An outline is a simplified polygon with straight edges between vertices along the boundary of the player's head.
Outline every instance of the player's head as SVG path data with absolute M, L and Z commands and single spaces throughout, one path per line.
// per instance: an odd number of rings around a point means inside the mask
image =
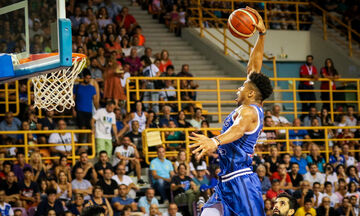
M 270 80 L 266 75 L 260 73 L 256 73 L 254 72 L 249 75 L 247 80 L 244 83 L 238 90 L 237 94 L 238 96 L 236 100 L 238 104 L 239 105 L 240 105 L 247 101 L 255 101 L 259 103 L 261 103 L 266 99 L 272 94 L 273 90 Z
M 295 212 L 295 206 L 296 202 L 293 197 L 286 193 L 282 193 L 278 195 L 275 201 L 273 209 L 273 216 L 290 216 L 294 214 Z

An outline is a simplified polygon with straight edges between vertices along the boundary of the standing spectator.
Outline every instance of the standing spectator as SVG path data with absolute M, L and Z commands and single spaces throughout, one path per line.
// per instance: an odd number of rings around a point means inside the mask
M 112 203 L 111 201 L 114 211 L 114 216 L 120 216 L 125 206 L 130 206 L 133 212 L 137 210 L 137 205 L 134 199 L 128 197 L 128 194 L 129 190 L 127 185 L 123 184 L 122 184 L 118 186 L 119 194 L 119 195 L 112 199 Z
M 14 117 L 13 118 L 13 114 L 11 111 L 5 113 L 5 118 L 0 124 L 0 130 L 3 131 L 16 131 L 20 130 L 21 126 L 21 122 L 18 118 Z M 16 141 L 17 135 L 15 134 L 6 134 L 8 135 L 3 134 L 2 137 L 4 141 L 7 137 L 9 137 L 13 139 L 13 141 Z
M 289 162 L 296 163 L 299 165 L 299 174 L 304 175 L 307 171 L 308 170 L 306 158 L 305 160 L 302 156 L 302 150 L 301 146 L 294 146 L 293 150 L 294 152 L 294 156 L 291 157 L 291 161 Z
M 109 158 L 106 151 L 101 151 L 99 154 L 99 159 L 97 163 L 95 163 L 94 167 L 97 174 L 100 180 L 101 179 L 104 177 L 104 173 L 105 169 L 110 169 L 112 172 L 112 166 L 109 162 Z M 105 193 L 105 190 L 104 191 Z
M 308 212 L 309 213 L 316 216 L 316 211 L 313 207 L 313 203 L 312 200 L 308 199 L 304 201 L 304 205 L 297 209 L 296 214 L 295 212 L 295 216 L 306 216 Z
M 187 64 L 183 64 L 182 67 L 181 72 L 180 72 L 176 75 L 179 77 L 193 77 L 193 73 L 192 75 L 189 71 L 189 65 Z M 183 89 L 184 88 L 193 89 L 197 89 L 199 86 L 195 81 L 191 80 L 182 80 Z M 188 92 L 187 95 L 191 100 L 195 101 L 196 99 L 196 92 Z
M 206 119 L 202 116 L 202 109 L 200 108 L 196 108 L 195 111 L 195 113 L 193 117 L 189 122 L 192 126 L 193 127 L 197 129 L 200 129 L 201 127 L 201 122 Z
M 271 130 L 265 129 L 264 132 L 266 136 L 266 140 L 276 140 L 278 137 L 278 130 Z M 265 116 L 264 121 L 264 127 L 272 127 L 276 126 L 274 124 L 273 118 L 270 116 Z M 264 149 L 263 150 L 267 151 L 271 145 L 277 145 L 277 143 L 275 142 L 264 142 L 262 145 L 262 146 Z M 282 146 L 280 144 L 278 147 L 279 151 L 280 150 Z
M 306 64 L 302 65 L 300 68 L 300 78 L 309 78 L 315 80 L 319 79 L 318 78 L 318 73 L 316 68 L 313 64 L 313 56 L 309 54 L 306 58 Z M 314 89 L 314 82 L 312 81 L 301 81 L 299 84 L 298 88 L 301 90 L 310 90 L 310 92 L 300 92 L 299 94 L 301 102 L 302 101 L 315 101 L 316 99 L 315 94 L 312 90 Z M 310 107 L 315 105 L 315 103 L 301 103 L 302 105 L 302 112 L 308 112 Z
M 53 211 L 54 209 L 56 213 L 60 215 L 64 213 L 64 210 L 63 205 L 59 199 L 57 199 L 57 193 L 55 189 L 47 189 L 46 194 L 47 194 L 47 198 L 45 200 L 41 201 L 37 207 L 37 212 L 36 210 L 35 216 L 46 216 L 48 211 L 52 209 Z
M 333 91 L 336 90 L 335 80 L 339 78 L 340 77 L 337 71 L 331 58 L 327 58 L 325 61 L 325 64 L 323 68 L 321 68 L 320 74 L 322 78 L 326 78 L 330 80 L 328 81 L 323 81 L 322 80 L 320 89 L 329 91 L 330 90 L 330 86 Z M 324 101 L 329 101 L 330 99 L 330 93 L 328 92 L 321 92 L 321 100 Z M 327 108 L 325 109 L 330 110 L 330 104 L 328 103 L 323 103 L 322 109 L 323 108 Z
M 127 7 L 123 7 L 120 14 L 117 15 L 115 19 L 117 24 L 119 28 L 125 28 L 128 33 L 131 33 L 133 28 L 137 26 L 138 25 L 136 19 L 130 14 L 129 13 L 129 8 Z
M 84 200 L 89 200 L 91 199 L 90 194 L 92 194 L 92 190 L 93 188 L 91 184 L 88 180 L 84 179 L 84 169 L 80 167 L 79 167 L 75 169 L 75 179 L 71 182 L 73 193 L 74 194 L 82 194 Z
M 74 29 L 77 30 L 82 22 L 83 22 L 82 11 L 80 6 L 76 6 L 78 7 L 75 7 L 74 14 L 71 16 L 70 17 L 71 22 Z M 40 22 L 39 20 L 38 25 L 40 25 Z M 40 27 L 36 27 L 40 29 Z M 35 25 L 34 26 L 35 28 Z
M 110 60 L 104 74 L 105 79 L 104 86 L 104 93 L 103 97 L 108 100 L 114 100 L 115 102 L 115 106 L 119 106 L 125 99 L 126 101 L 126 96 L 124 90 L 124 89 L 121 83 L 121 79 L 124 79 L 124 70 L 122 70 L 121 65 L 115 60 Z
M 121 141 L 121 145 L 115 148 L 113 161 L 113 165 L 116 164 L 121 163 L 126 166 L 130 165 L 129 168 L 135 168 L 136 173 L 139 185 L 140 184 L 144 184 L 144 182 L 141 178 L 141 167 L 139 159 L 139 154 L 137 149 L 135 145 L 133 144 L 128 136 L 124 136 Z
M 32 180 L 33 178 L 33 172 L 31 168 L 26 166 L 23 170 L 24 174 L 24 178 L 23 180 L 19 182 L 20 198 L 21 203 L 22 201 L 22 206 L 26 208 L 27 209 L 33 206 L 36 206 L 40 200 L 40 196 L 38 184 Z
M 134 200 L 136 197 L 136 191 L 140 189 L 134 184 L 132 179 L 129 176 L 125 175 L 126 171 L 125 165 L 124 165 L 120 163 L 116 165 L 116 175 L 115 175 L 111 178 L 116 181 L 118 185 L 120 185 L 124 184 L 128 186 L 129 193 L 129 197 L 133 198 Z
M 97 110 L 92 118 L 91 122 L 92 130 L 93 134 L 95 131 L 96 145 L 96 152 L 98 153 L 104 150 L 106 151 L 108 155 L 112 155 L 112 136 L 111 132 L 113 131 L 114 134 L 117 134 L 116 122 L 116 118 L 114 113 L 113 112 L 113 111 L 115 107 L 115 103 L 112 101 L 108 101 L 106 105 L 106 108 L 102 108 Z M 116 135 L 115 137 L 116 141 L 118 139 Z M 96 126 L 95 124 L 96 121 Z
M 149 77 L 159 77 L 160 73 L 159 69 L 156 65 L 151 62 L 150 58 L 143 56 L 141 59 L 142 65 L 143 63 L 144 68 L 142 72 L 144 76 Z M 154 80 L 145 80 L 146 89 L 151 90 L 160 89 L 162 84 L 162 81 Z M 150 101 L 155 102 L 159 101 L 159 91 L 154 91 L 150 92 L 145 92 L 144 95 L 144 101 Z M 159 111 L 159 104 L 157 103 L 151 103 L 151 110 L 152 110 L 156 113 L 160 112 Z M 150 104 L 146 104 L 146 109 L 148 109 L 149 105 Z
M 172 80 L 166 80 L 164 81 L 165 85 L 161 90 L 163 90 L 159 92 L 159 97 L 160 101 L 176 101 L 177 99 L 176 89 L 174 87 L 172 83 Z M 177 105 L 174 103 L 168 103 L 168 105 L 172 107 L 173 110 L 177 110 Z
M 149 213 L 150 209 L 150 206 L 153 204 L 159 205 L 158 201 L 155 197 L 155 190 L 151 188 L 148 188 L 146 191 L 146 192 L 145 196 L 144 196 L 139 199 L 138 206 L 140 208 L 141 212 L 145 213 Z
M 75 135 L 72 139 L 72 134 L 69 132 L 65 133 L 52 133 L 49 138 L 48 142 L 52 144 L 60 144 L 55 146 L 50 147 L 51 154 L 54 156 L 68 156 L 72 155 L 72 145 L 68 145 L 73 143 L 73 141 L 77 143 L 77 139 Z M 58 129 L 61 130 L 66 130 L 67 124 L 66 126 L 66 122 L 63 120 L 59 120 L 58 123 Z
M 24 178 L 24 169 L 27 168 L 31 170 L 32 169 L 30 165 L 25 162 L 25 154 L 23 152 L 19 151 L 16 154 L 16 162 L 14 166 L 13 164 L 13 170 L 15 175 L 16 175 L 18 183 L 19 182 L 21 182 Z
M 302 180 L 303 182 L 303 176 L 297 172 L 299 172 L 299 164 L 295 162 L 291 164 L 291 172 L 289 174 L 292 184 L 294 189 L 298 189 L 300 188 L 300 184 Z
M 0 212 L 2 216 L 14 216 L 14 213 L 11 205 L 5 202 L 5 188 L 1 188 L 0 191 Z
M 96 109 L 100 106 L 96 103 L 96 91 L 95 87 L 90 84 L 91 76 L 90 72 L 88 69 L 84 69 L 83 72 L 83 81 L 79 84 L 74 86 L 74 91 L 73 89 L 75 100 L 75 107 L 73 110 L 73 115 L 77 120 L 77 124 L 80 129 L 90 129 L 91 127 L 90 123 L 92 118 L 93 104 L 94 104 Z M 92 61 L 96 61 L 96 58 L 95 60 Z
M 174 174 L 173 167 L 170 161 L 166 159 L 165 158 L 165 148 L 161 145 L 157 150 L 157 155 L 158 157 L 152 160 L 150 166 L 151 173 L 153 180 L 153 186 L 159 193 L 160 191 L 162 201 L 168 201 L 168 197 L 167 190 L 169 190 L 170 186 L 171 178 Z
M 160 60 L 160 65 L 159 69 L 161 73 L 165 72 L 168 66 L 171 65 L 172 65 L 172 61 L 169 58 L 169 52 L 165 49 L 161 51 L 160 58 L 161 62 Z
M 325 182 L 325 178 L 324 174 L 319 172 L 318 169 L 318 165 L 313 163 L 314 164 L 310 164 L 309 170 L 304 176 L 304 180 L 305 180 L 309 181 L 312 186 L 315 182 L 319 182 L 323 187 L 323 185 Z
M 303 124 L 305 126 L 311 126 L 311 122 L 313 118 L 317 119 L 319 123 L 320 127 L 321 125 L 321 120 L 319 116 L 318 117 L 318 112 L 316 107 L 315 106 L 311 106 L 309 109 L 309 114 L 304 117 Z
M 99 186 L 102 188 L 103 192 L 103 196 L 109 200 L 110 201 L 116 197 L 117 197 L 118 193 L 118 185 L 116 181 L 112 179 L 113 173 L 111 168 L 105 168 L 104 170 L 104 174 L 103 178 L 99 178 L 101 179 L 97 182 L 97 186 Z
M 354 107 L 353 105 L 349 105 L 347 108 L 346 122 L 346 126 L 356 126 L 357 124 L 357 116 L 355 116 L 354 111 Z M 349 130 L 353 133 L 357 130 L 355 129 L 351 129 Z

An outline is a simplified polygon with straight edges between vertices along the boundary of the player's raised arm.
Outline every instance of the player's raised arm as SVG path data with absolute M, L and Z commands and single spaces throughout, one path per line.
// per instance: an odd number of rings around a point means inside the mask
M 253 72 L 260 73 L 263 61 L 264 47 L 264 43 L 266 31 L 266 27 L 265 26 L 262 18 L 259 13 L 255 10 L 249 7 L 245 7 L 252 12 L 257 16 L 258 20 L 258 24 L 253 24 L 256 28 L 258 30 L 259 34 L 258 38 L 254 47 L 250 54 L 250 56 L 247 68 L 247 73 L 248 75 Z

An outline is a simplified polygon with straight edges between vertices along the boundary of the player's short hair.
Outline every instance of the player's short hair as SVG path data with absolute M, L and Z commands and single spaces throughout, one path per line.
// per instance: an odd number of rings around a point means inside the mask
M 273 92 L 273 87 L 272 87 L 270 79 L 265 75 L 261 73 L 251 73 L 249 77 L 249 79 L 258 89 L 261 94 L 261 101 L 263 101 L 269 97 Z
M 295 198 L 291 196 L 287 193 L 280 193 L 277 197 L 277 198 L 281 198 L 283 197 L 288 199 L 289 205 L 289 210 L 292 209 L 296 210 L 296 202 Z

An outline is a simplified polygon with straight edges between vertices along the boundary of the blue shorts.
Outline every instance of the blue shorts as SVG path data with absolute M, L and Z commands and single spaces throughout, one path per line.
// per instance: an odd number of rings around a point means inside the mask
M 240 173 L 237 170 L 238 175 L 233 175 L 229 174 L 230 178 L 221 177 L 219 182 L 215 189 L 215 193 L 211 197 L 204 206 L 203 208 L 208 208 L 216 204 L 220 203 L 223 207 L 224 216 L 265 216 L 264 206 L 264 202 L 262 198 L 261 188 L 261 184 L 257 175 L 258 174 L 251 172 L 253 171 Z

